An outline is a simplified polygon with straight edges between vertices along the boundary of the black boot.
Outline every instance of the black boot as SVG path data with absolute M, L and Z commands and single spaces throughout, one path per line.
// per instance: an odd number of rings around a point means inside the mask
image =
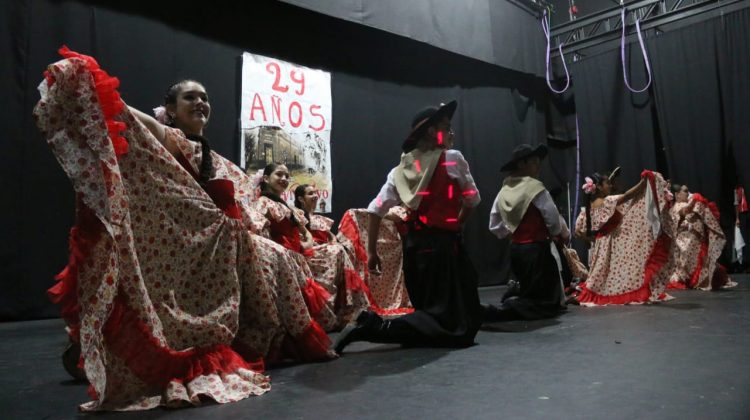
M 367 311 L 363 311 L 358 317 L 355 324 L 350 324 L 344 328 L 337 338 L 334 344 L 334 350 L 337 354 L 341 354 L 344 348 L 353 342 L 360 341 L 371 341 L 376 331 L 380 329 L 383 323 L 383 319 L 375 313 Z

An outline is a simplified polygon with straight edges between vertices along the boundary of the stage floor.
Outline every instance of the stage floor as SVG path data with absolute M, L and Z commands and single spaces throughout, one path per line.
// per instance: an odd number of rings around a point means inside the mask
M 105 413 L 103 417 L 199 419 L 278 418 L 321 419 L 457 419 L 600 419 L 750 419 L 750 275 L 733 276 L 739 287 L 719 292 L 677 291 L 673 301 L 655 305 L 594 308 L 570 307 L 567 313 L 556 320 L 489 324 L 476 336 L 478 345 L 462 350 L 428 349 L 401 349 L 394 345 L 352 344 L 343 357 L 331 362 L 270 369 L 273 390 L 264 395 L 225 405 L 210 404 L 197 408 L 128 413 Z M 85 385 L 70 380 L 59 360 L 66 340 L 61 319 L 0 324 L 0 417 L 7 419 L 64 419 L 78 416 L 77 405 L 88 400 Z M 502 287 L 480 288 L 482 302 L 494 302 L 500 297 Z

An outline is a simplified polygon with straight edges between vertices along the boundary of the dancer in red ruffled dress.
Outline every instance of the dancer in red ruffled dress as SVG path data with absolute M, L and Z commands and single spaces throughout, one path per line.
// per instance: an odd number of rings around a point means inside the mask
M 59 51 L 66 59 L 50 65 L 40 86 L 41 98 L 33 113 L 58 161 L 71 179 L 77 196 L 77 219 L 70 236 L 70 261 L 49 294 L 61 307 L 71 340 L 80 350 L 80 368 L 89 382 L 92 401 L 81 406 L 82 410 L 138 410 L 161 406 L 199 405 L 205 396 L 221 404 L 268 392 L 270 379 L 262 373 L 265 360 L 329 360 L 329 339 L 310 315 L 299 284 L 302 280 L 287 251 L 273 242 L 250 233 L 253 216 L 237 201 L 253 193 L 249 180 L 235 165 L 210 150 L 202 131 L 210 115 L 210 105 L 203 85 L 192 81 L 177 82 L 167 93 L 162 117 L 171 119 L 174 128 L 164 126 L 146 115 L 125 106 L 116 89 L 120 82 L 102 71 L 94 59 L 63 48 Z
M 281 197 L 288 187 L 290 176 L 287 166 L 280 164 L 269 164 L 263 171 L 263 176 L 260 185 L 260 196 L 252 205 L 258 214 L 265 216 L 266 221 L 263 233 L 288 249 L 307 277 L 305 292 L 309 297 L 309 302 L 317 302 L 311 308 L 313 315 L 326 331 L 334 331 L 343 327 L 360 312 L 369 307 L 365 285 L 348 260 L 344 248 L 339 245 L 317 245 L 312 234 L 307 227 L 308 223 L 304 210 L 288 206 Z
M 368 241 L 368 224 L 369 214 L 366 208 L 347 210 L 338 226 L 338 240 L 345 247 L 359 274 L 364 280 L 370 291 L 371 310 L 381 316 L 400 315 L 413 312 L 405 282 L 403 267 L 403 246 L 402 237 L 406 232 L 407 210 L 401 206 L 395 206 L 388 211 L 380 225 L 376 247 L 381 261 L 381 273 L 371 273 L 367 266 L 368 255 L 366 249 Z
M 705 290 L 731 287 L 737 284 L 730 279 L 725 270 L 718 261 L 726 241 L 725 236 L 719 224 L 719 212 L 717 206 L 698 193 L 690 195 L 686 185 L 672 184 L 672 190 L 675 202 L 670 211 L 675 237 L 672 253 L 673 269 L 668 287 L 674 289 L 682 289 L 691 288 Z
M 581 291 L 577 298 L 580 305 L 589 306 L 644 303 L 660 301 L 670 298 L 664 293 L 669 273 L 669 256 L 671 241 L 666 183 L 659 173 L 644 171 L 640 182 L 622 195 L 610 195 L 604 177 L 598 174 L 586 179 L 583 189 L 589 198 L 589 204 L 580 214 L 576 223 L 576 236 L 593 242 L 589 260 L 590 270 L 586 281 L 580 285 Z
M 352 243 L 342 235 L 342 242 L 331 231 L 334 220 L 313 212 L 317 209 L 318 191 L 312 185 L 302 184 L 295 189 L 295 206 L 303 211 L 308 221 L 307 227 L 316 243 L 313 248 L 314 255 L 307 259 L 314 272 L 325 272 L 331 270 L 344 271 L 346 288 L 342 290 L 329 282 L 326 287 L 338 293 L 336 311 L 340 319 L 348 323 L 362 310 L 368 309 L 381 315 L 396 315 L 408 313 L 414 310 L 410 306 L 401 271 L 401 244 L 399 239 L 397 244 L 399 262 L 397 266 L 400 276 L 394 280 L 402 280 L 397 286 L 401 290 L 389 290 L 390 294 L 401 292 L 398 302 L 385 299 L 377 300 L 370 285 L 376 286 L 379 297 L 384 297 L 383 288 L 389 286 L 393 289 L 395 285 L 380 276 L 374 281 L 368 282 L 364 279 L 369 279 L 369 272 L 366 268 L 366 257 L 363 262 L 357 260 L 356 252 L 351 247 Z M 330 262 L 332 255 L 336 256 L 337 266 L 331 266 Z M 384 301 L 394 308 L 383 307 L 379 303 Z M 332 272 L 325 277 L 335 279 L 336 273 Z M 363 301 L 361 293 L 352 293 L 362 291 L 368 299 Z M 359 305 L 355 304 L 355 299 L 359 299 Z M 389 248 L 387 252 L 392 253 L 393 249 Z

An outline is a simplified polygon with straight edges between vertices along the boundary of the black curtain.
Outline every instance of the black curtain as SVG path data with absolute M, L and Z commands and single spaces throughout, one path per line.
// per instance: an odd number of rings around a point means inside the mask
M 729 182 L 733 183 L 739 181 L 745 186 L 746 190 L 750 190 L 750 128 L 749 107 L 750 95 L 750 78 L 747 73 L 750 68 L 750 35 L 747 30 L 750 26 L 750 10 L 746 9 L 732 14 L 726 15 L 719 19 L 714 27 L 716 33 L 720 87 L 721 87 L 721 105 L 723 112 L 724 133 L 727 145 L 731 153 L 738 177 L 736 181 L 730 177 Z
M 660 129 L 673 182 L 687 185 L 692 191 L 699 192 L 714 202 L 722 198 L 722 167 L 725 159 L 723 133 L 722 111 L 717 58 L 717 39 L 714 33 L 716 20 L 710 20 L 661 35 L 648 45 L 651 53 Z
M 659 140 L 654 113 L 654 101 L 650 90 L 640 93 L 631 93 L 624 84 L 620 54 L 620 50 L 611 50 L 576 62 L 571 68 L 574 81 L 575 101 L 579 128 L 582 176 L 587 176 L 595 172 L 606 172 L 620 165 L 622 169 L 619 188 L 626 189 L 639 179 L 641 171 L 645 168 L 666 171 L 659 163 Z M 647 80 L 640 50 L 633 54 L 633 45 L 628 51 L 628 75 L 632 87 L 639 89 L 645 86 Z
M 617 165 L 623 168 L 623 187 L 627 188 L 635 182 L 642 168 L 656 169 L 676 183 L 687 184 L 692 191 L 701 193 L 718 204 L 722 214 L 722 225 L 728 232 L 733 223 L 732 189 L 738 177 L 747 188 L 750 176 L 747 163 L 750 158 L 750 120 L 747 116 L 747 102 L 750 97 L 750 79 L 746 76 L 750 63 L 750 9 L 741 10 L 671 29 L 668 25 L 644 34 L 654 82 L 645 93 L 632 93 L 626 88 L 623 79 L 619 45 L 615 45 L 609 50 L 581 59 L 571 66 L 574 82 L 575 101 L 579 125 L 583 174 L 610 169 Z M 637 89 L 645 86 L 647 75 L 638 41 L 627 44 L 626 55 L 630 84 Z
M 466 227 L 465 238 L 484 285 L 506 281 L 505 247 L 487 232 L 488 213 L 501 179 L 498 169 L 513 148 L 520 141 L 542 142 L 544 126 L 542 109 L 546 96 L 537 78 L 451 53 L 429 45 L 278 2 L 268 1 L 218 6 L 200 5 L 187 9 L 162 4 L 111 6 L 105 2 L 29 1 L 1 2 L 0 33 L 6 41 L 0 48 L 0 75 L 7 86 L 6 108 L 0 120 L 3 149 L 0 164 L 4 198 L 2 207 L 3 226 L 0 244 L 0 277 L 3 289 L 0 299 L 0 321 L 54 317 L 59 311 L 46 299 L 45 290 L 53 284 L 52 278 L 67 263 L 67 235 L 74 218 L 73 190 L 31 119 L 31 111 L 39 96 L 36 89 L 46 65 L 59 59 L 56 51 L 60 44 L 96 57 L 106 70 L 120 79 L 122 96 L 128 104 L 144 111 L 161 104 L 166 88 L 181 78 L 193 78 L 205 83 L 214 110 L 206 133 L 215 151 L 239 163 L 238 121 L 239 113 L 239 55 L 245 50 L 332 72 L 333 120 L 331 145 L 334 192 L 333 216 L 337 221 L 346 209 L 366 206 L 379 189 L 389 169 L 398 163 L 401 143 L 414 113 L 423 106 L 456 98 L 460 104 L 454 120 L 458 147 L 466 155 L 484 200 Z M 522 91 L 525 99 L 518 102 L 516 92 Z
M 506 68 L 530 74 L 541 75 L 544 70 L 543 63 L 539 58 L 543 53 L 543 44 L 539 42 L 541 33 L 538 20 L 540 8 L 511 0 L 468 0 L 456 1 L 434 0 L 407 1 L 399 0 L 359 0 L 337 1 L 303 0 L 279 0 L 321 13 L 406 37 L 466 56 Z

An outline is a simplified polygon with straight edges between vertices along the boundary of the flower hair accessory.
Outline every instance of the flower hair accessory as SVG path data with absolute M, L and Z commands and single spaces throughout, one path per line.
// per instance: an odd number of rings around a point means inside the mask
M 159 106 L 155 108 L 153 108 L 153 110 L 156 120 L 165 125 L 169 125 L 172 123 L 172 119 L 166 111 L 166 108 L 163 106 Z
M 582 190 L 587 194 L 589 195 L 593 194 L 596 190 L 596 186 L 593 181 L 590 177 L 585 177 L 585 182 L 582 186 Z

